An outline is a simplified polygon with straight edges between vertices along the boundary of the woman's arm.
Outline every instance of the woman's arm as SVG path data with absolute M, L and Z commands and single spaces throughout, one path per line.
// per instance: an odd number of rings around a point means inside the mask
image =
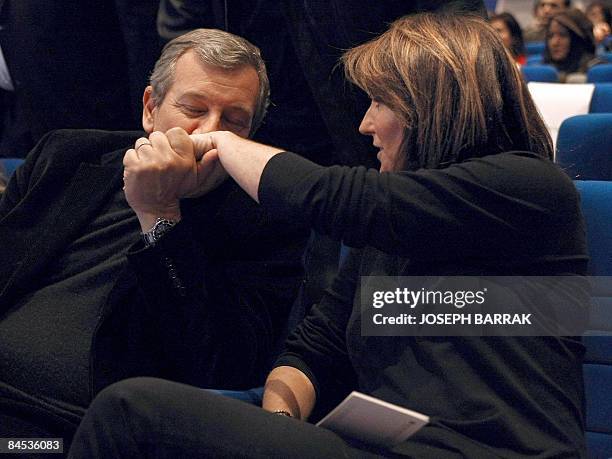
M 276 215 L 311 225 L 316 230 L 352 247 L 372 246 L 384 252 L 430 262 L 473 259 L 477 260 L 518 259 L 556 251 L 557 235 L 570 231 L 578 222 L 579 209 L 578 195 L 571 181 L 555 164 L 532 153 L 518 152 L 490 155 L 455 164 L 443 169 L 423 169 L 413 172 L 382 173 L 361 167 L 322 167 L 291 153 L 278 154 L 282 150 L 260 145 L 225 132 L 215 132 L 201 136 L 205 144 L 200 150 L 217 156 L 225 169 L 247 193 Z
M 310 414 L 315 404 L 316 398 L 314 386 L 307 376 L 301 371 L 295 368 L 288 366 L 281 366 L 272 370 L 267 379 L 263 399 L 263 408 L 268 411 L 285 411 L 291 414 L 291 416 L 297 419 L 306 420 Z

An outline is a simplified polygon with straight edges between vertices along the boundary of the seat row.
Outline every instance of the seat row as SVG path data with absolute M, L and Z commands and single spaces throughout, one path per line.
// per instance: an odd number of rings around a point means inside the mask
M 522 66 L 521 69 L 523 76 L 527 82 L 545 82 L 554 83 L 559 82 L 559 74 L 556 68 L 552 65 L 531 63 L 528 60 L 528 65 Z M 587 83 L 612 83 L 612 63 L 601 64 L 591 67 L 587 72 Z

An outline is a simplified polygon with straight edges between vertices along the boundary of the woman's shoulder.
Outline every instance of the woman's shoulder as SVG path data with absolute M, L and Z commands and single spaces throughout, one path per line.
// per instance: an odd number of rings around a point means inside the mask
M 502 189 L 516 195 L 525 196 L 543 195 L 560 197 L 565 196 L 576 196 L 577 193 L 571 179 L 560 167 L 551 160 L 535 153 L 527 151 L 508 151 L 501 153 L 493 154 L 467 160 L 450 167 L 448 172 L 468 180 L 475 180 L 482 186 L 486 186 L 495 189 Z M 539 193 L 544 189 L 546 193 Z

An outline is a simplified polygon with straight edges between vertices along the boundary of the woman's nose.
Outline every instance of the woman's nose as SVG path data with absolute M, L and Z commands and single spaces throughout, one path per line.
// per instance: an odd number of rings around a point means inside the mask
M 373 129 L 372 114 L 372 105 L 370 105 L 363 118 L 359 126 L 359 132 L 364 135 L 373 135 L 374 131 Z

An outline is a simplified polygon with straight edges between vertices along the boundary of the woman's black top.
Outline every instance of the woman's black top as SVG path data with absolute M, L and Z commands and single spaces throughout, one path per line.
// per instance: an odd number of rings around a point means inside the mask
M 396 173 L 381 173 L 363 168 L 322 168 L 288 152 L 273 157 L 264 170 L 259 189 L 260 203 L 280 214 L 309 222 L 317 229 L 361 250 L 353 250 L 330 289 L 288 340 L 286 350 L 275 364 L 297 367 L 309 377 L 316 388 L 318 405 L 354 389 L 429 415 L 433 421 L 413 437 L 394 449 L 396 453 L 420 457 L 432 456 L 429 447 L 444 448 L 472 457 L 584 457 L 584 400 L 581 363 L 584 350 L 579 338 L 563 337 L 382 337 L 362 336 L 359 287 L 360 275 L 529 275 L 586 274 L 587 260 L 584 225 L 578 194 L 571 180 L 552 162 L 529 152 L 510 152 L 469 160 L 445 168 Z

